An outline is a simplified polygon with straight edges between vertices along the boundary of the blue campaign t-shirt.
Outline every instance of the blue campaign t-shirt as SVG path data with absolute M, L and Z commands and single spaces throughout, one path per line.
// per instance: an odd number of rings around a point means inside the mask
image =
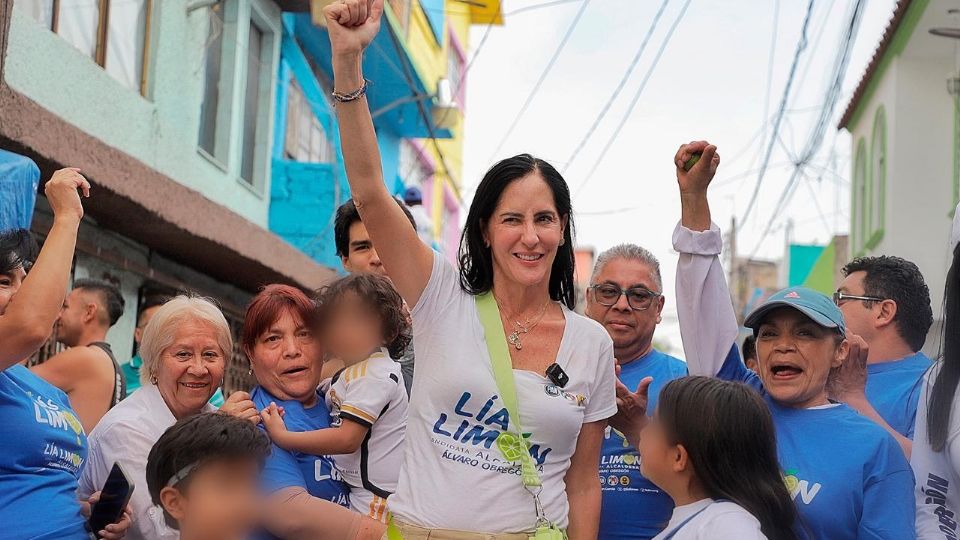
M 674 506 L 672 498 L 640 474 L 640 457 L 636 448 L 632 448 L 621 433 L 608 426 L 604 439 L 599 470 L 602 492 L 602 505 L 599 540 L 636 539 L 650 539 L 660 533 L 670 520 Z M 652 349 L 647 355 L 621 366 L 620 380 L 631 390 L 635 390 L 642 379 L 649 376 L 654 378 L 648 390 L 648 416 L 653 414 L 661 388 L 670 381 L 688 374 L 686 362 Z
M 837 540 L 878 539 L 915 539 L 914 521 L 915 517 L 914 482 L 912 470 L 896 440 L 880 426 L 843 404 L 807 409 L 790 408 L 779 405 L 764 391 L 760 378 L 742 364 L 739 351 L 734 344 L 717 376 L 722 379 L 744 382 L 761 392 L 769 406 L 776 429 L 778 455 L 788 489 L 810 538 Z
M 265 490 L 271 492 L 290 487 L 302 487 L 312 496 L 349 507 L 349 487 L 343 482 L 330 456 L 316 456 L 294 451 L 288 451 L 273 445 L 262 476 Z M 257 386 L 250 395 L 257 409 L 265 409 L 272 401 L 284 409 L 284 420 L 288 430 L 298 432 L 317 430 L 330 427 L 330 414 L 325 402 L 323 394 L 318 391 L 317 405 L 307 409 L 298 401 L 282 401 L 272 396 L 262 386 Z
M 905 437 L 913 439 L 917 408 L 924 374 L 932 366 L 932 361 L 920 351 L 913 355 L 896 361 L 871 364 L 867 365 L 868 376 L 866 386 L 866 395 L 868 400 L 881 416 L 892 428 Z
M 16 365 L 0 372 L 0 525 L 0 538 L 9 538 L 8 533 L 17 538 L 67 539 L 88 538 L 76 493 L 79 478 L 87 458 L 88 444 L 81 424 L 70 408 L 67 395 L 20 365 Z

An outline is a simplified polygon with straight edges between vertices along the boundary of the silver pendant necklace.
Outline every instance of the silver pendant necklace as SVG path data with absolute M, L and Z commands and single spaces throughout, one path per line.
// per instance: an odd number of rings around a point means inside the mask
M 535 315 L 528 318 L 522 323 L 518 320 L 513 322 L 514 330 L 507 336 L 507 340 L 510 345 L 513 345 L 516 350 L 521 351 L 523 346 L 521 336 L 527 334 L 537 326 L 545 314 L 546 309 L 549 304 L 549 300 L 543 304 Z M 502 308 L 502 303 L 495 297 L 499 306 Z

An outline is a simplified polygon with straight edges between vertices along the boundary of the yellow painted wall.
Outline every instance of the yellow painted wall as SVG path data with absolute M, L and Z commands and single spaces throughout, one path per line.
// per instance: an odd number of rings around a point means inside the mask
M 452 31 L 456 36 L 465 54 L 469 54 L 469 29 L 475 18 L 471 13 L 469 5 L 465 3 L 446 1 L 445 27 L 442 33 L 444 43 L 438 44 L 424 12 L 418 0 L 412 0 L 406 44 L 407 50 L 419 74 L 424 80 L 427 91 L 435 92 L 438 79 L 447 77 L 447 60 L 451 45 L 448 33 Z M 433 190 L 433 208 L 434 229 L 439 235 L 442 215 L 444 189 L 438 189 L 443 185 L 449 185 L 458 196 L 463 183 L 462 173 L 463 153 L 463 114 L 456 112 L 455 124 L 451 130 L 453 137 L 449 139 L 439 139 L 436 145 L 430 140 L 422 140 L 421 142 L 436 164 L 435 180 L 437 188 Z M 456 92 L 459 81 L 450 80 L 451 88 Z M 438 145 L 443 157 L 443 163 L 437 150 Z M 444 161 L 449 171 L 449 176 L 443 165 Z

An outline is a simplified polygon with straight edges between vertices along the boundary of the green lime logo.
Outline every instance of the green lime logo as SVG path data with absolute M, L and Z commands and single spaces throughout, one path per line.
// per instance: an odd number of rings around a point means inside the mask
M 623 457 L 623 463 L 627 465 L 634 465 L 638 460 L 637 461 L 637 456 L 635 456 L 631 454 L 625 454 Z
M 788 492 L 793 493 L 797 488 L 799 484 L 799 480 L 797 476 L 796 477 L 797 471 L 795 470 L 787 470 L 784 479 Z
M 523 454 L 526 450 L 525 442 L 518 436 L 509 432 L 503 432 L 496 438 L 496 445 L 499 450 L 505 459 L 512 462 L 518 461 L 522 458 Z
M 74 433 L 78 435 L 83 432 L 82 425 L 78 420 L 70 411 L 64 410 L 62 414 L 65 421 L 74 432 Z

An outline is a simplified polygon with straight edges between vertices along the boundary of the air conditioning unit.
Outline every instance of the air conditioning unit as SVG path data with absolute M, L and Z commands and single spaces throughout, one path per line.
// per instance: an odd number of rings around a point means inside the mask
M 452 86 L 447 78 L 440 78 L 437 83 L 436 103 L 433 108 L 433 117 L 435 125 L 441 129 L 452 129 L 456 124 L 460 114 L 460 109 L 453 96 Z

